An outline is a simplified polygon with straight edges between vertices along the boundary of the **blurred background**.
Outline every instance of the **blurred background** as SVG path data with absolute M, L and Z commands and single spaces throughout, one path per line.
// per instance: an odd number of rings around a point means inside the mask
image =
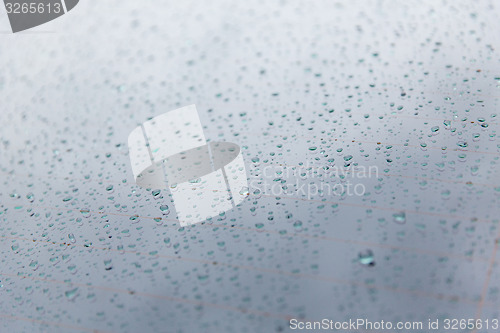
M 343 321 L 362 317 L 374 321 L 423 321 L 439 319 L 500 319 L 499 217 L 500 195 L 498 124 L 500 93 L 500 7 L 495 1 L 111 1 L 82 1 L 71 12 L 51 22 L 25 32 L 12 34 L 5 9 L 0 10 L 0 271 L 0 332 L 289 332 L 289 319 Z M 168 190 L 142 189 L 134 184 L 126 140 L 133 128 L 154 116 L 190 104 L 196 104 L 207 140 L 234 142 L 241 147 L 250 183 L 276 185 L 288 193 L 279 196 L 250 186 L 248 198 L 236 208 L 197 225 L 180 228 Z M 362 195 L 340 196 L 317 193 L 304 195 L 297 184 L 338 184 L 348 179 L 324 176 L 326 169 L 375 167 L 378 172 L 351 181 L 364 187 Z

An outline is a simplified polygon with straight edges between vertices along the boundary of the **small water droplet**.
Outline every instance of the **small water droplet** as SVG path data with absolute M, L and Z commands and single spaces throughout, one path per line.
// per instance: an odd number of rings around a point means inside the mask
M 374 266 L 375 264 L 374 255 L 372 251 L 368 249 L 363 251 L 358 254 L 358 262 L 364 266 Z
M 406 221 L 406 216 L 405 212 L 401 212 L 393 214 L 394 221 L 399 224 L 404 224 Z

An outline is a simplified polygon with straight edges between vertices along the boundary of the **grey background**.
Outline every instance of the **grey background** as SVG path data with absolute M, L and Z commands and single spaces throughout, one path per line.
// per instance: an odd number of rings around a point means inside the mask
M 492 1 L 370 1 L 242 1 L 84 1 L 61 18 L 24 33 L 12 34 L 4 11 L 0 17 L 0 125 L 0 170 L 3 178 L 0 193 L 0 266 L 1 332 L 60 332 L 98 330 L 117 332 L 267 332 L 288 331 L 288 318 L 349 320 L 359 318 L 390 321 L 454 318 L 499 318 L 500 273 L 495 242 L 499 235 L 498 116 L 500 81 L 499 58 L 500 25 L 498 4 Z M 279 182 L 292 188 L 296 178 L 262 173 L 270 167 L 342 166 L 347 155 L 359 166 L 378 166 L 380 176 L 355 180 L 367 186 L 365 196 L 344 198 L 319 196 L 306 200 L 298 194 L 287 197 L 253 194 L 239 207 L 205 223 L 180 229 L 166 190 L 160 199 L 134 185 L 126 144 L 129 132 L 148 118 L 194 102 L 197 106 L 207 139 L 234 142 L 242 147 L 249 177 L 270 184 Z M 369 249 L 374 253 L 375 266 L 367 267 L 359 263 L 358 254 Z M 338 182 L 309 174 L 304 182 Z M 405 224 L 396 223 L 392 214 L 406 213 Z M 161 205 L 170 205 L 170 215 L 162 215 Z M 456 145 L 465 140 L 467 148 Z

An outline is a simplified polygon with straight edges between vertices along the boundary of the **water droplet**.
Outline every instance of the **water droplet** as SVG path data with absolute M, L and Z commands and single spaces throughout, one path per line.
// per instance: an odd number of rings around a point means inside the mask
M 248 196 L 249 194 L 249 188 L 247 187 L 242 187 L 239 193 L 241 195 L 243 195 Z
M 358 259 L 359 263 L 365 266 L 374 266 L 375 264 L 374 255 L 372 251 L 368 249 L 364 251 L 363 251 L 358 254 Z
M 81 209 L 80 212 L 83 216 L 88 218 L 89 216 L 90 218 L 90 210 L 88 209 Z
M 110 259 L 106 260 L 104 260 L 104 262 L 105 270 L 109 271 L 110 270 L 113 268 L 112 264 L 112 260 Z
M 401 212 L 393 214 L 394 221 L 399 224 L 404 224 L 406 221 L 406 216 L 405 212 Z
M 75 288 L 65 292 L 65 295 L 68 300 L 72 300 L 75 299 L 78 294 L 78 288 Z

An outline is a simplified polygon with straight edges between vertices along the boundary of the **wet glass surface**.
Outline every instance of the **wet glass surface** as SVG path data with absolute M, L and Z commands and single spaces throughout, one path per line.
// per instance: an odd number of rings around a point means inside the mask
M 452 319 L 500 319 L 499 217 L 500 197 L 498 118 L 500 94 L 500 9 L 494 1 L 412 2 L 249 1 L 177 2 L 116 1 L 82 2 L 68 14 L 33 30 L 12 35 L 5 12 L 0 13 L 0 173 L 2 177 L 0 195 L 0 332 L 68 332 L 72 331 L 149 332 L 278 332 L 290 330 L 289 319 L 312 321 L 326 318 L 338 321 L 361 318 L 376 321 L 420 321 Z M 249 186 L 234 192 L 246 198 L 239 205 L 200 223 L 181 227 L 172 197 L 173 189 L 142 188 L 135 183 L 127 141 L 130 133 L 150 118 L 195 103 L 207 142 L 228 142 L 240 146 Z

